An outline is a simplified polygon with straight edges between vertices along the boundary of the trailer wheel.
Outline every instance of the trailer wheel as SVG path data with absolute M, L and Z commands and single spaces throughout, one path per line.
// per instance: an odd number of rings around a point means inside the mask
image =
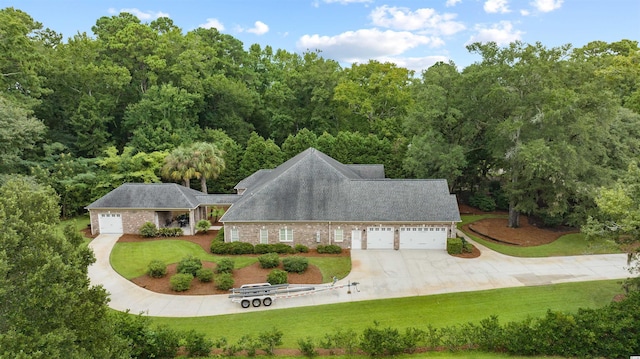
M 259 307 L 261 304 L 261 300 L 256 298 L 257 299 L 253 299 L 252 303 L 254 307 Z
M 266 306 L 270 306 L 272 303 L 272 299 L 268 297 L 267 297 L 263 299 L 263 304 Z
M 241 303 L 242 308 L 246 308 L 245 309 L 249 307 L 250 305 L 250 301 L 248 300 L 242 300 Z

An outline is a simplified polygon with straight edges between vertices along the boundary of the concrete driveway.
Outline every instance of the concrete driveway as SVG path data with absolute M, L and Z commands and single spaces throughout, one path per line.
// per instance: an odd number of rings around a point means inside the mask
M 109 255 L 118 238 L 118 235 L 100 235 L 89 244 L 96 254 L 96 263 L 89 267 L 89 277 L 93 285 L 101 285 L 111 294 L 109 306 L 117 310 L 129 310 L 133 313 L 145 313 L 152 316 L 177 317 L 205 316 L 255 311 L 367 300 L 482 290 L 500 288 L 598 280 L 627 278 L 629 274 L 626 268 L 626 255 L 620 254 L 541 258 L 519 258 L 502 255 L 474 242 L 483 254 L 479 258 L 465 259 L 453 257 L 443 251 L 433 250 L 368 250 L 352 251 L 352 271 L 347 278 L 339 281 L 332 287 L 326 286 L 327 290 L 309 295 L 277 300 L 269 307 L 242 309 L 239 304 L 231 302 L 227 295 L 195 296 L 158 294 L 141 288 L 117 274 L 109 264 Z M 352 282 L 360 283 L 355 287 L 347 287 Z

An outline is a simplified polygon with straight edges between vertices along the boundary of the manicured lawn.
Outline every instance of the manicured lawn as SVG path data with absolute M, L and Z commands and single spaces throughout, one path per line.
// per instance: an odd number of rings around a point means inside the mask
M 528 316 L 537 317 L 543 316 L 548 309 L 574 312 L 579 308 L 593 308 L 605 305 L 617 294 L 621 292 L 619 281 L 606 281 L 573 283 L 544 286 L 512 288 L 484 291 L 358 302 L 286 309 L 279 309 L 256 312 L 208 317 L 186 318 L 152 318 L 155 323 L 164 324 L 179 330 L 199 330 L 214 340 L 224 336 L 233 344 L 246 334 L 258 335 L 276 328 L 284 332 L 282 348 L 297 348 L 297 340 L 311 336 L 317 342 L 327 334 L 335 333 L 336 328 L 351 329 L 359 333 L 377 321 L 382 325 L 400 329 L 412 327 L 425 329 L 429 324 L 435 327 L 442 327 L 472 322 L 477 322 L 493 314 L 497 314 L 501 322 L 515 321 L 524 319 Z
M 150 261 L 157 259 L 169 264 L 178 262 L 183 258 L 191 255 L 204 261 L 215 262 L 225 257 L 210 254 L 206 252 L 198 245 L 188 241 L 167 239 L 169 240 L 151 240 L 147 242 L 131 242 L 117 243 L 111 252 L 110 261 L 113 268 L 125 278 L 132 279 L 145 274 Z M 330 282 L 334 275 L 342 279 L 350 272 L 351 266 L 350 257 L 309 257 L 309 263 L 317 266 L 323 275 L 323 282 Z M 229 256 L 235 260 L 235 268 L 242 268 L 258 261 L 256 256 Z
M 545 245 L 526 247 L 499 244 L 495 242 L 485 240 L 469 232 L 464 232 L 471 238 L 481 244 L 497 252 L 507 255 L 519 257 L 538 257 L 561 256 L 596 254 L 623 253 L 620 249 L 614 242 L 603 239 L 587 241 L 582 233 L 575 233 L 564 235 L 553 242 Z M 463 215 L 462 222 L 457 225 L 460 230 L 464 225 L 486 218 L 505 218 L 505 215 Z

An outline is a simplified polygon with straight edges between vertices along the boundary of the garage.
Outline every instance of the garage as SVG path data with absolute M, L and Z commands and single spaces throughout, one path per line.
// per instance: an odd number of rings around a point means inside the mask
M 446 228 L 442 227 L 402 227 L 400 230 L 400 240 L 399 249 L 435 249 L 446 250 L 447 236 Z
M 101 213 L 99 217 L 99 226 L 101 234 L 123 234 L 123 227 L 121 214 L 117 213 Z
M 392 227 L 369 227 L 367 230 L 367 249 L 394 249 L 394 232 Z

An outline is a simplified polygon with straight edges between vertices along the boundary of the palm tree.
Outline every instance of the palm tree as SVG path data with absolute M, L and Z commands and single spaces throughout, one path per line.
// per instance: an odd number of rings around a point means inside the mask
M 208 179 L 216 179 L 225 168 L 225 163 L 223 157 L 223 152 L 217 148 L 217 146 L 211 143 L 203 142 L 198 142 L 190 146 L 189 149 L 192 155 L 191 165 L 195 170 L 195 177 L 201 180 L 201 191 L 208 194 L 206 180 Z
M 181 146 L 174 149 L 165 159 L 165 163 L 161 170 L 161 173 L 164 178 L 174 181 L 182 181 L 185 187 L 190 187 L 190 179 L 197 177 L 197 172 L 191 163 L 192 161 L 192 156 L 190 152 L 187 148 Z

